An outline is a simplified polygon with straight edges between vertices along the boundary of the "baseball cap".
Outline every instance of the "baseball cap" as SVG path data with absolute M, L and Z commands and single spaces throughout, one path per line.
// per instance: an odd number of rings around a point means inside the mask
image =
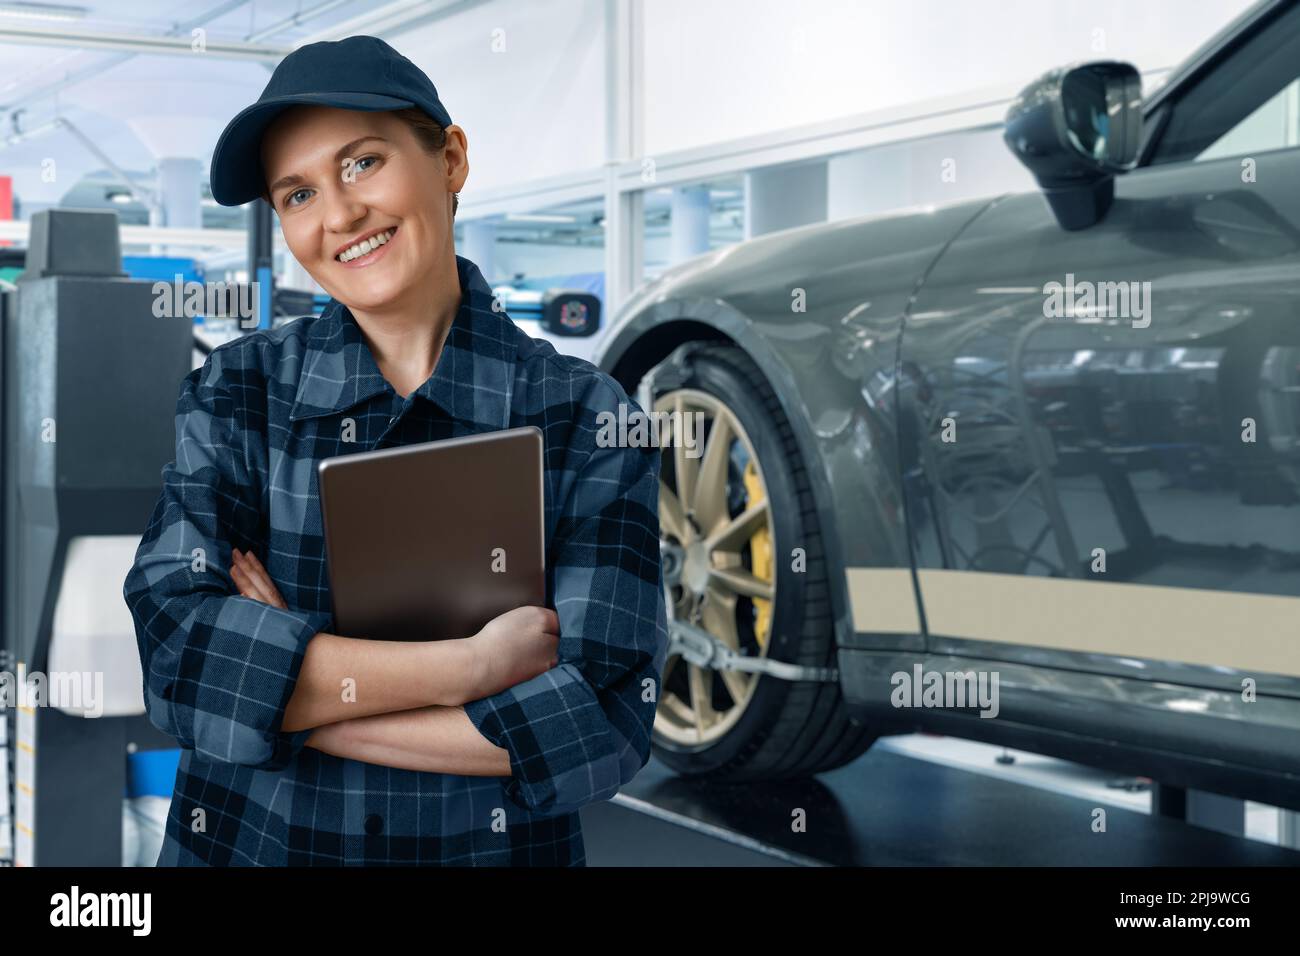
M 224 206 L 238 206 L 260 197 L 266 187 L 260 159 L 260 142 L 267 127 L 281 112 L 295 105 L 315 105 L 366 111 L 381 111 L 417 107 L 445 128 L 453 123 L 427 74 L 381 39 L 360 34 L 337 41 L 323 41 L 299 47 L 279 63 L 258 100 L 233 118 L 220 136 L 211 160 L 210 185 L 214 200 Z

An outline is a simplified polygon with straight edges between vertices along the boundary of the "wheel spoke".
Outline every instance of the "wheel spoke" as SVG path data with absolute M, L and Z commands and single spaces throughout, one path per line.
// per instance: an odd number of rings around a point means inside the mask
M 736 595 L 710 585 L 708 597 L 701 614 L 703 627 L 732 650 L 739 652 L 740 644 L 736 626 Z M 753 676 L 746 672 L 724 669 L 717 671 L 735 706 L 742 705 L 748 697 Z
M 697 731 L 702 737 L 706 730 L 716 719 L 716 713 L 713 708 L 711 697 L 711 672 L 695 664 L 688 662 L 688 668 L 691 702 Z
M 661 698 L 661 707 L 665 707 L 681 724 L 694 726 L 695 722 L 695 716 L 690 706 L 676 694 L 668 694 Z
M 714 586 L 711 581 L 707 599 L 704 603 L 701 614 L 701 623 L 704 629 L 719 640 L 730 649 L 738 652 L 740 648 L 735 619 L 736 598 L 734 594 Z
M 747 508 L 707 539 L 706 545 L 710 551 L 738 552 L 753 535 L 768 523 L 770 514 L 768 502 L 764 499 Z
M 684 542 L 688 540 L 688 525 L 679 499 L 662 479 L 660 483 L 659 506 L 659 515 L 662 531 L 673 537 L 679 542 Z
M 710 569 L 711 581 L 734 593 L 752 598 L 772 599 L 774 595 L 773 585 L 759 579 L 740 567 L 720 568 L 715 567 Z
M 733 433 L 726 416 L 720 412 L 714 418 L 702 456 L 699 460 L 694 507 L 697 525 L 707 534 L 715 525 L 726 518 L 727 483 L 729 456 Z
M 724 670 L 719 672 L 723 680 L 725 686 L 735 705 L 739 706 L 743 704 L 748 696 L 750 687 L 755 675 L 733 670 Z
M 679 441 L 674 447 L 674 461 L 677 495 L 684 512 L 689 513 L 693 510 L 698 472 L 699 459 L 686 456 L 686 450 Z M 680 421 L 687 413 L 685 406 L 684 397 L 679 394 L 675 398 L 675 411 Z

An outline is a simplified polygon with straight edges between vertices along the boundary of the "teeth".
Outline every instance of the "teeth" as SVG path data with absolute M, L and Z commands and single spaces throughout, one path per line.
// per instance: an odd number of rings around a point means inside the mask
M 368 239 L 353 245 L 337 256 L 338 261 L 346 262 L 364 255 L 384 244 L 391 239 L 395 230 L 390 229 Z

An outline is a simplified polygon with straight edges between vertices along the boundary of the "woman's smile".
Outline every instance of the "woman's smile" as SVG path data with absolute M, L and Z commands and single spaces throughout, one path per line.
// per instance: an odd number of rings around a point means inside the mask
M 384 256 L 399 231 L 397 226 L 381 230 L 375 230 L 366 234 L 357 242 L 345 247 L 334 256 L 335 261 L 348 268 L 361 268 L 372 264 Z

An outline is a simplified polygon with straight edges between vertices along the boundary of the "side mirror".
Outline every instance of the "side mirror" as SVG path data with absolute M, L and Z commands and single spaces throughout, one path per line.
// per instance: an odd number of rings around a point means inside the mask
M 1033 173 L 1062 228 L 1069 230 L 1085 229 L 1104 218 L 1114 198 L 1114 176 L 1133 168 L 1137 159 L 1142 129 L 1140 73 L 1131 64 L 1115 61 L 1099 61 L 1053 70 L 1025 88 L 1011 106 L 1005 120 L 1004 139 L 1013 153 Z
M 543 295 L 541 325 L 548 332 L 557 336 L 576 337 L 593 336 L 599 329 L 601 304 L 597 296 L 587 293 L 550 290 Z

